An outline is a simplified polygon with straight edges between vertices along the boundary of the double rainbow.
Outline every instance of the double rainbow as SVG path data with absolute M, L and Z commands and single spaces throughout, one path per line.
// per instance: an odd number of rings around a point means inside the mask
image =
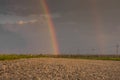
M 96 0 L 91 0 L 92 6 L 93 21 L 94 23 L 96 34 L 96 39 L 98 42 L 98 44 L 101 50 L 100 49 L 101 53 L 105 53 L 106 36 L 104 35 L 102 21 L 100 13 L 99 13 Z M 47 14 L 46 21 L 49 28 L 50 38 L 51 36 L 52 47 L 55 55 L 58 55 L 59 53 L 59 49 L 57 40 L 56 35 L 54 24 L 52 19 L 50 11 L 47 3 L 46 0 L 40 0 L 41 6 L 42 4 L 43 12 L 46 16 Z

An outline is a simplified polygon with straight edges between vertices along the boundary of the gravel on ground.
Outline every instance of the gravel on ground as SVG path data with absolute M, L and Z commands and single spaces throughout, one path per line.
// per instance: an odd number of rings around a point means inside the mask
M 77 59 L 73 59 L 55 58 L 33 58 L 29 59 L 24 59 L 0 61 L 0 80 L 120 80 L 120 61 L 116 61 L 98 60 L 91 60 Z

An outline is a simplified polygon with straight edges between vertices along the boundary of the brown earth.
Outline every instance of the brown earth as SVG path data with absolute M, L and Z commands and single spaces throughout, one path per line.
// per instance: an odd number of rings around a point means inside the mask
M 0 61 L 0 80 L 120 80 L 120 61 L 111 61 L 93 60 L 88 60 L 76 59 L 72 59 L 48 58 L 35 58 L 31 59 L 24 59 L 16 60 L 4 61 Z

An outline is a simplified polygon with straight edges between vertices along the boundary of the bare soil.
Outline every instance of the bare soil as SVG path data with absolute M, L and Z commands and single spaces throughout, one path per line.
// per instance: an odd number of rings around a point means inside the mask
M 0 61 L 0 80 L 120 80 L 120 61 L 113 61 L 95 60 L 90 60 L 76 59 L 72 59 L 54 58 L 34 58 L 30 59 L 24 59 L 14 60 L 4 61 Z

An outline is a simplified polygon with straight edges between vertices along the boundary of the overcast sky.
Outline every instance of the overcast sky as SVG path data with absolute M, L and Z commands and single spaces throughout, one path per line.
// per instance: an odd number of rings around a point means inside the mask
M 108 54 L 115 53 L 116 44 L 120 44 L 120 35 L 119 37 L 120 31 L 120 15 L 119 17 L 120 11 L 120 0 L 46 0 L 46 1 L 48 5 L 55 28 L 58 42 L 61 53 L 75 53 L 73 54 L 80 53 L 84 54 L 87 53 L 94 53 L 99 54 L 104 53 Z M 48 27 L 46 23 L 45 17 L 46 15 L 43 11 L 42 4 L 41 6 L 40 0 L 0 0 L 0 52 L 3 53 L 52 53 L 51 43 L 49 33 Z

